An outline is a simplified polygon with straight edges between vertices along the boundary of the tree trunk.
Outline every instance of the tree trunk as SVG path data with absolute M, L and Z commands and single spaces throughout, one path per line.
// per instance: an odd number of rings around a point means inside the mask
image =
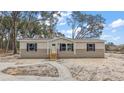
M 75 33 L 73 29 L 72 32 L 72 39 L 74 39 Z
M 1 36 L 0 43 L 0 49 L 2 49 L 2 38 Z
M 9 48 L 9 50 L 13 50 L 13 33 L 11 31 L 10 35 Z
M 13 54 L 16 54 L 17 53 L 16 40 L 16 21 L 15 23 L 16 20 L 14 18 L 13 27 L 13 51 L 14 49 Z
M 2 35 L 1 44 L 1 49 L 3 49 L 3 37 Z
M 11 29 L 10 32 L 8 36 L 8 40 L 6 41 L 8 41 L 6 47 L 6 54 L 10 48 L 10 46 L 9 48 L 10 44 L 11 34 Z

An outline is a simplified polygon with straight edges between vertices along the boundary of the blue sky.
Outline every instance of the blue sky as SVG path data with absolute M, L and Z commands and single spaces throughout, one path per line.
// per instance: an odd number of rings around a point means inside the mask
M 87 12 L 83 11 L 85 13 L 94 15 L 99 14 L 100 14 L 104 17 L 106 21 L 105 20 L 105 25 L 102 36 L 99 38 L 106 40 L 108 42 L 114 42 L 116 44 L 124 44 L 124 12 L 122 11 L 85 11 Z M 71 37 L 71 28 L 67 25 L 66 20 L 67 16 L 68 18 L 71 13 L 72 12 L 64 12 L 63 11 L 62 16 L 59 21 L 59 23 L 57 27 L 58 31 L 59 31 L 65 34 L 67 38 L 68 37 Z

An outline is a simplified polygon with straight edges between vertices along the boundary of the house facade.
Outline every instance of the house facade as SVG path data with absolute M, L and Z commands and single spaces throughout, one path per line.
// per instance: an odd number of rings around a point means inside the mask
M 49 58 L 50 56 L 50 54 L 56 54 L 56 57 L 59 58 L 103 58 L 104 56 L 105 47 L 104 40 L 96 39 L 72 39 L 60 37 L 58 39 L 57 37 L 53 39 L 26 39 L 20 40 L 20 52 L 21 58 Z

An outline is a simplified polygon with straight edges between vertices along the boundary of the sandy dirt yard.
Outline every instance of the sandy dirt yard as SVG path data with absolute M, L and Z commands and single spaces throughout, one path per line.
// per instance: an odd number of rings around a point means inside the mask
M 124 80 L 124 54 L 118 54 L 106 53 L 105 56 L 105 58 L 91 58 L 73 59 L 59 59 L 56 61 L 50 61 L 47 59 L 18 59 L 19 55 L 13 55 L 2 57 L 0 57 L 0 80 L 14 81 L 21 80 L 19 81 L 24 81 L 49 80 L 64 80 L 68 81 L 68 80 L 72 81 L 73 80 L 92 81 L 120 81 Z

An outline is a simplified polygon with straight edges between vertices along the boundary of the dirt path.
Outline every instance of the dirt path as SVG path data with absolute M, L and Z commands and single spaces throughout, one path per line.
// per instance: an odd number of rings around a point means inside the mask
M 58 70 L 60 77 L 58 78 L 61 78 L 63 80 L 74 80 L 72 77 L 72 76 L 69 70 L 65 65 L 55 62 L 50 62 L 48 63 L 56 67 Z
M 4 63 L 0 63 L 0 80 L 8 80 L 6 81 L 11 80 L 25 80 L 29 81 L 32 80 L 30 81 L 34 80 L 32 81 L 39 80 L 74 80 L 72 77 L 71 73 L 70 72 L 67 67 L 66 67 L 62 64 L 55 62 L 48 61 L 46 62 L 38 62 L 31 64 L 22 64 L 16 65 L 16 63 L 7 63 L 9 62 Z M 57 68 L 59 73 L 59 77 L 47 77 L 33 76 L 28 76 L 30 75 L 24 76 L 15 76 L 2 73 L 1 71 L 6 68 L 9 67 L 24 66 L 32 65 L 39 64 L 44 64 L 47 63 L 51 65 L 52 65 Z

